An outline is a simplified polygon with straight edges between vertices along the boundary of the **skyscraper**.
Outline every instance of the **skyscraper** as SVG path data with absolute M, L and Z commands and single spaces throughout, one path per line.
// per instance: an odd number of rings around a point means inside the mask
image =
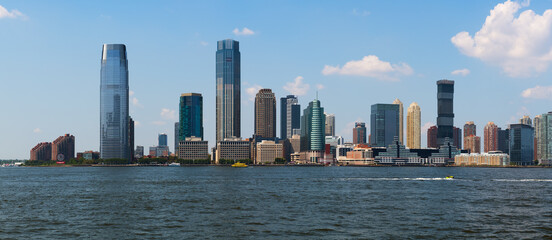
M 530 117 L 526 115 L 525 115 L 520 119 L 520 123 L 523 124 L 529 125 L 532 126 L 532 121 Z
M 335 136 L 335 115 L 333 114 L 325 114 L 325 136 Z
M 100 154 L 102 159 L 110 159 L 114 158 L 125 159 L 131 159 L 129 147 L 129 91 L 128 62 L 125 44 L 104 44 L 102 49 L 101 68 L 100 101 Z
M 474 136 L 476 136 L 476 126 L 473 121 L 469 121 L 465 123 L 464 128 L 464 135 L 463 133 L 464 139 L 464 148 L 467 149 L 468 144 L 466 143 L 467 139 L 467 137 Z
M 201 138 L 202 142 L 204 137 L 203 118 L 203 99 L 201 94 L 197 93 L 185 93 L 180 95 L 179 114 L 179 135 L 178 142 L 187 140 L 185 138 L 194 137 Z
M 552 160 L 552 111 L 545 114 L 540 115 L 538 136 L 536 136 L 537 140 L 538 150 L 538 160 Z
M 540 139 L 539 140 L 542 130 L 542 128 L 545 124 L 542 123 L 543 116 L 542 115 L 538 115 L 533 118 L 534 135 L 534 159 L 537 160 L 541 159 L 541 151 L 542 151 L 539 145 Z
M 301 113 L 300 105 L 298 102 L 297 96 L 293 95 L 289 95 L 281 98 L 281 118 L 280 123 L 281 131 L 280 135 L 281 139 L 291 138 L 293 134 L 294 129 L 300 130 L 301 120 L 300 111 Z
M 498 128 L 498 150 L 508 154 L 509 152 L 509 129 L 505 129 L 503 130 L 500 128 Z
M 421 110 L 417 103 L 413 102 L 407 110 L 407 142 L 406 147 L 411 148 L 417 149 L 421 148 Z
M 375 147 L 386 147 L 393 143 L 394 137 L 399 135 L 399 120 L 400 116 L 399 111 L 399 104 L 375 104 L 371 106 L 371 145 Z
M 393 104 L 395 104 L 399 105 L 399 140 L 403 145 L 404 143 L 404 124 L 403 126 L 404 119 L 403 115 L 404 113 L 403 104 L 398 98 L 393 101 Z
M 444 144 L 444 139 L 447 137 L 453 139 L 454 112 L 453 107 L 454 85 L 454 81 L 450 80 L 438 80 L 437 83 L 438 92 L 437 93 L 438 106 L 437 129 L 437 145 L 440 146 Z
M 484 152 L 497 151 L 498 149 L 498 127 L 492 122 L 488 122 L 484 129 Z
M 355 124 L 355 128 L 353 128 L 353 144 L 365 144 L 366 142 L 366 130 L 365 123 L 363 122 L 356 122 Z
M 440 147 L 437 145 L 437 126 L 431 126 L 427 131 L 427 147 L 430 148 L 436 148 Z
M 178 150 L 178 145 L 180 141 L 180 124 L 179 122 L 175 122 L 174 127 L 174 150 L 176 155 L 178 155 L 179 149 Z
M 481 153 L 480 148 L 481 148 L 480 137 L 472 135 L 469 136 L 464 138 L 464 148 L 470 151 L 470 153 Z
M 534 135 L 534 130 L 532 126 L 528 124 L 523 124 L 511 124 L 510 127 L 510 157 L 511 163 L 518 165 L 533 165 Z
M 276 103 L 275 96 L 271 89 L 260 89 L 255 98 L 255 104 L 254 135 L 264 138 L 276 138 Z
M 226 138 L 241 137 L 241 105 L 241 83 L 239 42 L 231 39 L 217 41 L 216 64 L 216 142 L 221 141 Z
M 163 133 L 160 133 L 158 136 L 158 146 L 168 146 L 168 141 L 167 134 Z
M 322 108 L 319 100 L 316 99 L 310 102 L 308 107 L 304 111 L 303 116 L 301 116 L 301 133 L 302 147 L 305 147 L 306 150 L 319 151 L 323 151 L 325 148 L 325 138 L 324 129 L 325 125 L 324 108 Z
M 454 127 L 453 128 L 453 143 L 458 149 L 462 149 L 462 130 L 460 128 Z

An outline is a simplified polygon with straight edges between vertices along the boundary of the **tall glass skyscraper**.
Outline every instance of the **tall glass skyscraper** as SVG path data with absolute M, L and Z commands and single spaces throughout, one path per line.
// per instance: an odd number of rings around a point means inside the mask
M 221 141 L 227 138 L 240 137 L 241 133 L 241 118 L 240 103 L 241 95 L 240 91 L 241 87 L 241 83 L 239 42 L 231 39 L 217 41 L 216 64 L 216 142 Z
M 534 157 L 534 129 L 531 125 L 525 124 L 510 124 L 509 143 L 510 159 L 511 163 L 518 165 L 532 165 Z
M 129 88 L 128 65 L 126 49 L 125 44 L 104 44 L 102 49 L 101 66 L 100 105 L 100 157 L 104 159 L 120 158 L 121 159 L 131 159 L 130 153 L 129 134 Z
M 195 137 L 199 138 L 203 141 L 203 100 L 202 95 L 198 93 L 185 93 L 181 95 L 180 99 L 179 120 L 179 141 L 185 141 L 185 137 Z
M 438 116 L 437 119 L 437 145 L 439 146 L 444 145 L 444 141 L 446 137 L 453 139 L 454 135 L 453 131 L 454 119 L 453 103 L 454 89 L 454 81 L 450 80 L 438 80 L 437 83 Z
M 399 111 L 400 107 L 398 104 L 375 104 L 371 106 L 371 139 L 370 141 L 372 146 L 377 147 L 386 147 L 392 144 L 395 137 L 399 137 L 400 131 L 400 115 Z
M 281 114 L 280 127 L 281 131 L 280 135 L 281 139 L 291 138 L 293 134 L 293 129 L 300 129 L 301 122 L 300 121 L 300 106 L 297 96 L 293 95 L 289 95 L 281 98 Z
M 301 118 L 301 133 L 302 149 L 305 145 L 306 150 L 319 151 L 323 151 L 325 148 L 325 123 L 324 108 L 321 107 L 320 101 L 316 99 L 316 100 L 310 102 L 308 107 L 304 110 L 304 114 Z

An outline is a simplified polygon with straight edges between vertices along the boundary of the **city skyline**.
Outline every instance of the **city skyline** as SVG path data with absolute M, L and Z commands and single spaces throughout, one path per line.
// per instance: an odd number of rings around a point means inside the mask
M 465 31 L 471 36 L 480 31 L 491 11 L 500 7 L 514 10 L 514 20 L 518 20 L 521 13 L 531 9 L 540 16 L 549 7 L 542 3 L 532 3 L 526 7 L 514 2 L 497 1 L 489 3 L 434 3 L 437 9 L 459 8 L 446 22 L 433 23 L 450 27 L 445 31 L 429 27 L 409 27 L 420 32 L 411 43 L 401 39 L 410 32 L 392 21 L 379 28 L 373 25 L 386 17 L 384 13 L 392 8 L 386 3 L 346 3 L 337 8 L 331 3 L 324 3 L 316 7 L 310 2 L 296 4 L 297 9 L 290 12 L 292 19 L 299 20 L 299 12 L 304 11 L 315 19 L 327 17 L 328 21 L 340 19 L 339 24 L 348 23 L 353 27 L 363 23 L 375 32 L 376 37 L 368 37 L 347 27 L 338 28 L 329 34 L 317 27 L 304 35 L 296 25 L 285 30 L 255 15 L 219 26 L 205 25 L 203 29 L 187 23 L 178 29 L 193 28 L 188 34 L 176 35 L 167 29 L 155 30 L 170 18 L 183 20 L 165 9 L 173 5 L 178 9 L 184 6 L 177 3 L 165 3 L 165 8 L 154 8 L 154 17 L 169 12 L 166 19 L 156 20 L 140 29 L 130 27 L 125 31 L 114 31 L 129 26 L 123 17 L 131 13 L 118 4 L 106 11 L 94 7 L 84 10 L 91 3 L 72 3 L 55 10 L 46 3 L 6 1 L 1 4 L 9 13 L 16 9 L 25 17 L 0 17 L 0 24 L 8 34 L 5 39 L 7 48 L 1 63 L 5 70 L 0 71 L 0 79 L 7 79 L 7 92 L 0 97 L 4 103 L 17 101 L 17 104 L 3 104 L 2 111 L 14 116 L 0 120 L 2 135 L 0 142 L 7 150 L 0 153 L 0 159 L 27 158 L 28 150 L 37 143 L 47 141 L 67 132 L 77 136 L 76 151 L 99 150 L 99 132 L 94 126 L 98 126 L 98 47 L 105 43 L 121 43 L 127 45 L 130 58 L 130 114 L 136 122 L 136 145 L 154 146 L 157 133 L 167 132 L 172 140 L 173 124 L 177 119 L 178 103 L 174 99 L 183 92 L 199 92 L 205 95 L 205 137 L 214 146 L 215 127 L 213 86 L 214 70 L 214 46 L 219 39 L 234 38 L 241 42 L 243 80 L 241 89 L 242 137 L 250 137 L 252 132 L 253 111 L 250 89 L 272 88 L 277 98 L 291 94 L 298 95 L 300 104 L 304 106 L 313 99 L 316 90 L 320 91 L 320 99 L 327 111 L 336 115 L 336 134 L 344 137 L 347 142 L 352 141 L 351 129 L 357 121 L 369 122 L 369 105 L 377 103 L 389 103 L 397 97 L 405 102 L 417 102 L 424 111 L 422 118 L 422 143 L 428 126 L 436 125 L 435 80 L 447 78 L 455 80 L 455 114 L 454 125 L 459 127 L 468 120 L 473 120 L 481 127 L 491 120 L 504 130 L 507 123 L 517 123 L 523 115 L 535 116 L 550 111 L 546 93 L 549 76 L 548 61 L 533 63 L 540 68 L 523 65 L 509 68 L 508 62 L 495 62 L 458 43 L 471 38 L 461 33 Z M 329 37 L 328 41 L 347 43 L 348 47 L 337 45 L 324 55 L 313 51 L 320 44 L 305 35 L 310 33 L 316 37 Z M 353 66 L 381 66 L 390 66 L 389 72 L 354 72 Z M 77 29 L 77 34 L 71 34 L 62 28 L 73 29 L 88 24 L 95 37 Z M 261 64 L 267 54 L 273 56 L 268 65 L 279 69 L 275 74 L 264 75 L 270 68 Z M 44 33 L 41 28 L 72 37 L 66 39 Z M 157 37 L 135 40 L 141 33 L 159 33 Z M 306 36 L 306 40 L 288 39 L 286 33 Z M 137 12 L 144 12 L 148 4 L 138 4 L 132 8 Z M 416 14 L 404 11 L 404 16 L 397 17 L 415 19 Z M 499 93 L 487 93 L 485 89 L 496 89 L 497 84 L 501 87 Z M 61 102 L 63 107 L 55 112 L 50 106 Z M 107 23 L 113 23 L 117 26 L 95 31 Z M 253 4 L 242 11 L 261 9 L 257 4 Z M 175 48 L 171 53 L 155 42 Z M 418 56 L 424 56 L 427 64 L 416 62 Z M 386 27 L 396 28 L 398 33 L 385 32 Z M 12 141 L 8 136 L 17 134 L 23 137 Z M 285 10 L 276 7 L 271 14 L 278 14 Z M 60 17 L 42 21 L 53 13 Z M 450 63 L 434 63 L 443 61 L 444 55 Z M 413 3 L 405 3 L 400 9 L 406 8 Z M 203 9 L 193 4 L 189 9 Z M 259 23 L 251 23 L 251 19 L 260 19 Z M 361 97 L 366 106 L 359 105 Z M 78 123 L 71 117 L 83 119 Z M 384 42 L 392 47 L 381 47 Z M 370 90 L 369 96 L 361 94 Z M 49 13 L 39 12 L 47 8 Z M 74 16 L 75 21 L 66 21 Z M 35 71 L 26 71 L 29 66 Z

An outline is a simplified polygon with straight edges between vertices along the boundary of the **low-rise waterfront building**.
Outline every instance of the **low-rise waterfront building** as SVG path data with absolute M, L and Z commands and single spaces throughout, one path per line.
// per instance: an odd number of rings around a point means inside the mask
M 262 142 L 258 143 L 257 142 L 256 155 L 256 164 L 267 163 L 273 163 L 278 158 L 283 158 L 283 144 L 277 143 L 274 141 L 263 140 Z
M 52 143 L 46 142 L 41 142 L 31 149 L 30 154 L 30 160 L 34 160 L 47 161 L 51 160 L 52 151 L 51 144 Z
M 63 135 L 65 136 L 61 136 L 52 142 L 51 147 L 52 148 L 51 155 L 52 153 L 51 159 L 57 161 L 66 161 L 75 158 L 75 136 L 68 134 Z
M 199 137 L 186 137 L 184 141 L 180 141 L 178 148 L 178 159 L 191 160 L 201 160 L 208 159 L 208 141 L 204 141 Z
M 499 151 L 491 151 L 493 152 L 483 153 L 484 154 L 473 153 L 469 154 L 463 153 L 455 156 L 454 160 L 455 165 L 460 166 L 505 166 L 510 165 L 510 158 L 508 154 L 503 153 Z
M 235 160 L 233 161 L 242 160 L 251 160 L 251 145 L 250 141 L 246 140 L 242 140 L 241 138 L 228 138 L 221 141 L 220 140 L 217 144 L 215 156 L 216 156 L 215 161 L 218 165 L 221 160 Z

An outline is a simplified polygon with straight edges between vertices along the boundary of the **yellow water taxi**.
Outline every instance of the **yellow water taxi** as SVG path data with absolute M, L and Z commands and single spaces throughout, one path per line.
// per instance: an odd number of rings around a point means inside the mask
M 247 167 L 249 166 L 244 163 L 238 162 L 231 165 L 233 167 Z
M 453 179 L 455 178 L 451 175 L 447 176 L 446 175 L 446 179 Z

